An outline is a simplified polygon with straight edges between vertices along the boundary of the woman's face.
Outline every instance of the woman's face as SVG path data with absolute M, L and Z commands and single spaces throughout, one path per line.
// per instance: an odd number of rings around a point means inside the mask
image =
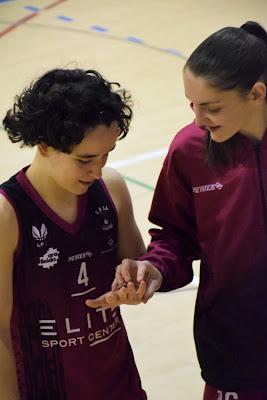
M 193 74 L 189 68 L 185 68 L 183 77 L 184 77 L 185 96 L 189 99 L 191 107 L 195 114 L 195 124 L 200 127 L 209 131 L 212 139 L 217 142 L 223 142 L 229 139 L 238 132 L 246 134 L 251 124 L 253 110 L 250 93 L 246 95 L 241 95 L 239 91 L 234 89 L 225 91 L 217 89 L 209 85 L 207 80 Z
M 85 134 L 84 139 L 78 144 L 74 146 L 71 153 L 63 153 L 49 146 L 46 151 L 47 171 L 55 185 L 65 191 L 78 195 L 85 193 L 95 180 L 101 179 L 102 170 L 106 163 L 109 154 L 115 147 L 120 131 L 117 122 L 113 122 L 108 126 L 100 124 L 95 129 L 88 130 L 88 134 Z

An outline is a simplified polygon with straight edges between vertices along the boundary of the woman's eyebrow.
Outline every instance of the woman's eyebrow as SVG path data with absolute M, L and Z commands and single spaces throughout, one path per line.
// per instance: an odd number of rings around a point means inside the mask
M 211 104 L 220 103 L 219 99 L 218 101 L 213 101 L 200 103 L 199 105 L 201 106 L 205 106 Z
M 79 158 L 93 158 L 98 156 L 98 154 L 92 154 L 87 153 L 83 154 L 76 154 L 75 156 Z M 114 146 L 109 150 L 106 152 L 108 153 L 115 149 L 116 146 Z

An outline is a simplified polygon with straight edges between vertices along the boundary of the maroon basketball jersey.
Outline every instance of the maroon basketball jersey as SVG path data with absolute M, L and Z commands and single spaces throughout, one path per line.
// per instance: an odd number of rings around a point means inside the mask
M 1 191 L 11 203 L 16 211 L 20 230 L 19 246 L 14 262 L 14 300 L 11 329 L 21 400 L 141 400 L 146 399 L 119 309 L 88 308 L 85 304 L 86 298 L 95 298 L 109 290 L 115 273 L 115 268 L 118 263 L 117 254 L 117 216 L 115 208 L 102 180 L 95 182 L 89 189 L 87 193 L 79 197 L 78 215 L 75 223 L 71 224 L 63 220 L 51 210 L 34 189 L 22 169 L 22 171 L 0 186 Z

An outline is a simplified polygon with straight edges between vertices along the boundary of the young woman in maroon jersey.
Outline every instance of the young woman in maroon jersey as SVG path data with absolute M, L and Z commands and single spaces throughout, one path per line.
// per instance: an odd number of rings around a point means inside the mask
M 110 289 L 118 263 L 125 257 L 135 258 L 144 253 L 145 248 L 134 219 L 131 201 L 125 182 L 119 174 L 110 168 L 104 168 L 109 154 L 116 146 L 118 139 L 125 137 L 128 131 L 132 115 L 130 96 L 115 83 L 110 83 L 95 71 L 57 69 L 48 72 L 17 97 L 14 107 L 7 114 L 3 122 L 10 139 L 23 145 L 38 148 L 33 162 L 0 186 L 0 398 L 7 400 L 119 400 L 146 400 L 146 395 L 142 387 L 119 308 L 90 310 L 85 304 L 86 297 L 96 297 Z M 140 303 L 146 287 L 144 281 L 138 289 L 132 283 L 116 292 L 121 302 Z
M 183 129 L 175 136 L 164 163 L 157 185 L 150 213 L 150 220 L 162 229 L 151 229 L 152 240 L 147 252 L 139 261 L 125 260 L 117 269 L 114 288 L 132 280 L 146 280 L 147 286 L 144 301 L 148 300 L 156 290 L 165 291 L 173 290 L 189 283 L 193 278 L 192 261 L 201 259 L 200 280 L 195 310 L 194 331 L 196 347 L 203 378 L 206 383 L 204 400 L 267 400 L 267 185 L 267 104 L 266 97 L 267 75 L 267 33 L 257 22 L 247 22 L 239 28 L 229 27 L 219 30 L 201 43 L 188 59 L 184 68 L 184 78 L 185 94 L 195 115 L 195 121 Z M 108 304 L 111 299 L 101 296 L 95 304 Z M 115 293 L 111 304 L 116 304 Z

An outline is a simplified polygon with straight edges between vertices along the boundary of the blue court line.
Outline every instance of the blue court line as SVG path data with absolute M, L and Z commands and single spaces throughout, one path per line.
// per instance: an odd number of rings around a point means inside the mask
M 145 39 L 130 35 L 126 37 L 123 37 L 112 35 L 107 27 L 99 25 L 92 25 L 87 28 L 97 34 L 101 34 L 105 33 L 110 39 L 114 39 L 122 41 L 126 41 L 137 45 L 141 45 L 147 48 L 169 54 L 186 60 L 186 56 L 180 51 L 176 49 L 170 48 L 163 48 L 147 43 L 143 40 Z M 57 19 L 65 23 L 69 23 L 74 21 L 74 18 L 67 15 L 61 15 L 56 16 Z M 24 6 L 24 8 L 34 13 L 39 13 L 43 9 L 30 5 Z M 82 29 L 78 29 L 74 27 L 71 31 L 83 33 L 88 32 Z M 7 2 L 13 0 L 0 0 L 0 3 Z M 43 25 L 38 25 L 48 28 L 52 28 L 51 26 Z M 31 24 L 31 26 L 39 26 L 36 24 Z
M 145 44 L 144 40 L 136 37 L 130 36 L 125 39 L 131 42 L 141 44 Z
M 180 58 L 187 59 L 187 57 L 180 51 L 175 49 L 169 48 L 163 48 L 152 45 L 146 43 L 144 39 L 133 36 L 122 37 L 113 35 L 107 32 L 111 31 L 107 27 L 96 25 L 90 25 L 89 29 L 94 31 L 94 32 L 102 34 L 103 33 L 107 33 L 107 37 L 118 40 L 123 41 L 127 41 L 136 44 L 143 45 L 144 47 L 163 52 L 173 55 Z M 70 17 L 64 16 L 63 21 L 70 21 L 71 19 Z
M 77 28 L 69 23 L 66 27 L 67 22 L 72 22 L 72 18 L 64 15 L 59 18 L 61 16 L 55 16 L 66 25 L 65 26 L 53 26 L 44 24 L 36 23 L 30 23 L 32 24 L 25 23 L 24 26 L 49 29 L 52 30 L 65 31 L 71 33 L 75 33 L 104 36 L 109 39 L 114 40 L 132 43 L 132 45 L 136 45 L 140 46 L 141 45 L 147 49 L 151 49 L 151 50 L 159 52 L 185 60 L 188 58 L 181 52 L 175 49 L 163 48 L 153 45 L 149 44 L 143 40 L 142 44 L 140 38 L 138 42 L 128 40 L 127 38 L 113 35 L 108 32 L 108 28 L 101 27 L 101 29 L 93 29 L 89 27 L 88 30 L 86 29 Z M 6 23 L 9 21 L 0 20 L 0 23 Z
M 146 43 L 144 39 L 137 37 L 133 36 L 121 37 L 110 34 L 108 28 L 103 26 L 97 25 L 91 25 L 89 28 L 90 30 L 100 34 L 107 33 L 107 37 L 118 40 L 130 42 L 134 44 L 141 45 L 145 47 L 172 55 L 181 58 L 186 59 L 186 56 L 180 51 L 176 49 L 170 48 L 163 48 Z M 73 22 L 75 18 L 65 15 L 58 15 L 54 17 L 63 22 L 68 23 Z M 30 5 L 28 5 L 23 8 L 35 13 L 37 13 L 43 10 L 41 8 Z M 0 4 L 9 2 L 15 0 L 0 0 Z M 86 32 L 80 29 L 74 29 L 78 32 Z M 42 25 L 47 28 L 49 28 L 49 26 Z
M 107 38 L 113 40 L 122 41 L 130 43 L 134 45 L 141 45 L 148 49 L 164 53 L 168 55 L 174 56 L 181 59 L 186 60 L 187 58 L 183 53 L 175 49 L 163 48 L 153 45 L 146 43 L 143 39 L 137 38 L 134 40 L 129 40 L 129 37 L 122 37 L 113 35 L 108 32 L 108 28 L 96 26 L 95 25 L 91 26 L 88 30 L 83 29 L 74 27 L 70 27 L 71 25 L 59 27 L 57 26 L 51 26 L 43 24 L 32 23 L 28 26 L 34 27 L 38 27 L 55 30 L 71 32 L 72 33 L 88 34 L 103 35 Z M 66 23 L 70 21 L 70 17 L 64 16 L 64 18 L 59 19 Z
M 67 22 L 71 22 L 75 20 L 74 19 L 70 17 L 62 15 L 58 15 L 60 16 L 57 16 L 57 19 Z
M 146 43 L 144 39 L 130 35 L 126 37 L 123 37 L 112 35 L 107 27 L 98 25 L 90 25 L 89 30 L 100 34 L 107 33 L 107 37 L 118 40 L 123 41 L 131 42 L 131 43 L 139 45 L 143 45 L 144 47 L 148 48 L 162 52 L 181 58 L 186 59 L 186 57 L 181 51 L 171 48 L 163 48 Z M 54 17 L 63 22 L 68 23 L 73 22 L 75 19 L 67 15 L 58 15 Z M 42 9 L 31 5 L 24 6 L 24 8 L 35 13 L 42 11 Z M 0 0 L 0 3 L 10 2 L 15 0 Z M 78 32 L 86 32 L 86 31 L 79 29 L 74 29 Z M 47 28 L 49 28 L 49 26 L 42 25 Z M 36 24 L 33 25 L 37 26 Z
M 178 56 L 183 56 L 183 54 L 179 51 L 175 49 L 170 48 L 166 48 L 165 51 L 171 54 Z
M 108 29 L 104 27 L 96 25 L 92 25 L 91 27 L 90 25 L 90 29 L 91 29 L 98 32 L 104 32 L 102 33 L 107 32 L 108 32 Z
M 41 11 L 41 8 L 36 7 L 32 6 L 28 5 L 30 6 L 25 6 L 24 8 L 35 13 Z

